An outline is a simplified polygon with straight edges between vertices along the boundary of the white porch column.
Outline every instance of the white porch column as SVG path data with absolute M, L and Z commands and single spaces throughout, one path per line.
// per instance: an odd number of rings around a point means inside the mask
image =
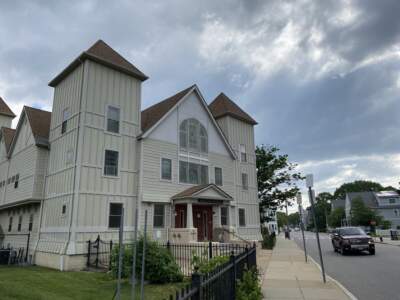
M 194 228 L 193 225 L 193 216 L 192 207 L 192 203 L 187 203 L 187 224 L 186 228 Z

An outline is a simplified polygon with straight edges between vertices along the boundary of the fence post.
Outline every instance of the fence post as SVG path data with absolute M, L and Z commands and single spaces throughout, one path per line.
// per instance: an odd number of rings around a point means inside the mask
M 212 250 L 212 243 L 213 242 L 209 241 L 209 259 L 212 259 L 213 255 Z
M 168 239 L 167 243 L 166 247 L 167 245 L 167 250 L 170 251 L 170 242 Z
M 256 257 L 257 245 L 255 241 L 253 245 L 254 247 L 254 256 L 253 254 L 254 258 L 254 266 L 257 267 L 257 255 Z
M 231 287 L 231 291 L 230 300 L 235 300 L 236 294 L 236 261 L 235 256 L 233 251 L 231 251 L 230 259 L 230 263 L 232 263 L 231 277 L 231 281 L 230 279 L 232 285 Z
M 109 270 L 111 270 L 112 266 L 111 267 L 112 261 L 112 251 L 113 243 L 111 239 L 110 242 L 110 249 L 109 264 Z
M 100 235 L 98 235 L 97 242 L 96 258 L 96 268 L 98 268 L 99 255 L 100 241 Z
M 201 283 L 202 279 L 200 274 L 198 272 L 198 268 L 196 265 L 194 271 L 192 274 L 191 278 L 192 284 L 192 288 L 196 288 L 197 290 L 195 294 L 193 295 L 191 299 L 194 300 L 198 300 L 202 299 L 201 290 Z
M 246 266 L 247 270 L 250 270 L 249 261 L 249 249 L 247 243 L 245 248 L 246 256 Z
M 25 263 L 27 263 L 28 259 L 29 250 L 30 238 L 30 232 L 28 232 L 27 244 L 26 251 L 25 259 Z
M 90 261 L 91 249 L 91 240 L 88 240 L 88 248 L 87 263 L 87 267 L 91 266 L 90 265 Z

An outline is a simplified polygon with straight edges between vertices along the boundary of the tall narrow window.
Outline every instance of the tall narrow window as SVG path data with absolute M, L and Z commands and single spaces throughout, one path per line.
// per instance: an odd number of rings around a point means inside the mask
M 166 180 L 171 180 L 172 178 L 172 163 L 171 159 L 163 158 L 161 160 L 161 179 Z
M 222 176 L 222 168 L 216 167 L 215 168 L 215 184 L 219 186 L 222 186 L 223 185 Z
M 162 204 L 154 204 L 154 208 L 153 225 L 155 227 L 164 227 L 164 222 L 165 206 Z
M 23 218 L 22 215 L 20 215 L 18 221 L 18 225 L 17 229 L 19 233 L 21 231 L 22 223 Z
M 228 207 L 221 207 L 221 225 L 224 226 L 228 225 Z
M 18 188 L 19 182 L 19 174 L 16 174 L 15 177 L 14 188 Z
M 12 231 L 13 217 L 10 217 L 9 219 L 8 232 Z
M 244 173 L 242 173 L 242 186 L 243 190 L 248 190 L 248 174 Z
M 120 227 L 121 217 L 122 217 L 123 205 L 122 203 L 110 203 L 109 220 L 109 228 L 118 228 Z
M 208 153 L 208 137 L 206 128 L 196 119 L 185 119 L 180 125 L 179 129 L 180 149 L 196 153 Z
M 120 121 L 120 109 L 116 107 L 112 106 L 108 106 L 107 109 L 107 131 L 115 133 L 119 133 Z
M 245 210 L 246 209 L 240 208 L 239 209 L 239 226 L 243 227 L 246 226 Z
M 118 174 L 118 159 L 119 153 L 116 151 L 109 150 L 105 150 L 104 169 L 104 175 L 111 176 L 117 176 Z
M 67 108 L 63 110 L 63 116 L 61 130 L 61 134 L 65 133 L 67 129 L 67 122 L 70 116 L 69 109 L 70 108 Z
M 240 144 L 239 149 L 240 147 L 240 152 L 241 162 L 247 162 L 246 148 L 244 144 Z
M 33 227 L 33 221 L 34 217 L 32 213 L 29 218 L 29 223 L 28 230 L 31 231 L 32 231 Z

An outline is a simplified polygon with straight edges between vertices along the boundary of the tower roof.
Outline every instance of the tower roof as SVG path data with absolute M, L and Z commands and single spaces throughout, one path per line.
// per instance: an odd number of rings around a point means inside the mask
M 3 99 L 0 96 L 0 115 L 3 115 L 8 116 L 14 118 L 15 118 L 16 115 L 15 115 Z
M 253 125 L 256 125 L 257 123 L 251 116 L 244 111 L 235 103 L 228 97 L 224 93 L 220 93 L 209 106 L 210 109 L 215 119 L 217 119 L 228 115 L 232 117 Z
M 70 73 L 85 60 L 88 59 L 134 77 L 142 81 L 143 81 L 149 78 L 142 72 L 127 60 L 103 41 L 99 40 L 94 44 L 90 48 L 83 52 L 69 65 L 49 83 L 49 86 L 54 87 L 66 77 Z

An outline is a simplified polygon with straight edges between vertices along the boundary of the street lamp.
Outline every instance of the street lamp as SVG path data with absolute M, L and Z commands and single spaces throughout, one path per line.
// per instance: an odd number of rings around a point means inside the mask
M 320 259 L 323 282 L 326 283 L 325 271 L 324 266 L 321 248 L 317 223 L 316 221 L 316 217 L 314 203 L 314 198 L 315 196 L 312 189 L 313 185 L 313 174 L 309 174 L 307 175 L 306 176 L 306 184 L 308 188 L 312 214 L 313 215 L 314 225 L 316 236 Z
M 304 225 L 302 215 L 302 196 L 300 192 L 298 192 L 296 196 L 297 200 L 298 207 L 299 211 L 300 222 L 300 226 L 302 234 L 303 241 L 303 245 L 305 256 L 305 262 L 307 262 L 307 252 L 305 239 L 304 230 Z

